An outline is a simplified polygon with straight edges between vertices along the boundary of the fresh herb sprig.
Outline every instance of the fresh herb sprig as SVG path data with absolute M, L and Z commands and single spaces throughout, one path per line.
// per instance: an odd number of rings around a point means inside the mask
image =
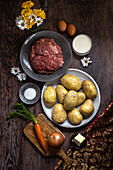
M 17 109 L 16 110 L 15 112 L 10 112 L 10 116 L 9 114 L 8 119 L 10 118 L 14 118 L 21 117 L 25 119 L 28 119 L 34 122 L 34 128 L 37 136 L 40 142 L 40 143 L 42 146 L 45 152 L 47 152 L 47 147 L 44 139 L 40 125 L 37 120 L 35 116 L 36 115 L 33 115 L 29 108 L 23 105 L 25 104 L 22 103 L 18 103 L 14 105 L 13 108 L 13 109 Z
M 23 103 L 18 103 L 14 105 L 13 108 L 14 109 L 16 109 L 16 112 L 10 112 L 10 116 L 9 114 L 8 118 L 14 118 L 21 117 L 25 119 L 28 119 L 34 122 L 35 124 L 38 123 L 36 119 L 35 115 L 33 115 L 29 108 L 23 105 Z

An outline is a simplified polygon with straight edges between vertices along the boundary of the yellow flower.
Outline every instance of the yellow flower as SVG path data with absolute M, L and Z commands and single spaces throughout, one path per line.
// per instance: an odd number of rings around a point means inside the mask
M 33 22 L 29 22 L 32 20 L 29 19 L 26 20 L 27 27 L 26 25 L 27 29 L 33 28 L 32 27 L 35 23 L 32 21 Z
M 33 7 L 34 5 L 34 3 L 30 1 L 25 1 L 27 2 L 23 2 L 22 7 L 23 8 L 27 9 Z
M 21 14 L 24 19 L 28 19 L 27 18 L 32 12 L 32 10 L 30 9 L 22 9 Z
M 40 16 L 42 19 L 46 19 L 46 16 L 44 10 L 40 13 L 39 17 Z
M 39 14 L 41 11 L 41 9 L 33 9 L 33 13 L 37 16 L 39 16 Z
M 38 17 L 41 17 L 42 19 L 46 19 L 46 16 L 44 10 L 38 9 L 33 9 L 33 13 Z

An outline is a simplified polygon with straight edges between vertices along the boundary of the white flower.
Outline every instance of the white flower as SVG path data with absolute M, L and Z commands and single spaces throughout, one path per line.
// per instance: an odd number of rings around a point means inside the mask
M 18 80 L 23 81 L 21 80 L 26 80 L 26 74 L 24 73 L 19 73 L 17 76 Z
M 93 63 L 92 62 L 90 59 L 90 57 L 86 58 L 88 57 L 85 57 L 82 59 L 81 60 L 83 67 L 87 67 L 89 63 Z
M 39 26 L 43 23 L 43 19 L 39 17 L 37 18 L 35 24 L 36 22 L 37 26 Z
M 18 17 L 16 17 L 16 21 L 15 19 L 16 25 L 18 25 L 18 22 L 24 18 L 21 16 Z
M 20 68 L 19 67 L 15 67 L 15 66 L 11 68 L 11 73 L 15 75 L 16 75 L 20 72 L 21 72 Z
M 30 22 L 36 22 L 37 16 L 36 15 L 32 13 L 32 14 L 29 15 L 28 19 L 30 19 Z
M 26 21 L 22 18 L 21 17 L 20 15 L 18 18 L 17 16 L 16 23 L 17 27 L 18 27 L 22 30 L 26 29 L 27 27 Z

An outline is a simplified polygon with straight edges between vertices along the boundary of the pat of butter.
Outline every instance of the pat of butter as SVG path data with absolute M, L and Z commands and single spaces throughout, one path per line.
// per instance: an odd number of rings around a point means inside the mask
M 79 133 L 76 137 L 74 137 L 73 141 L 79 146 L 82 144 L 85 139 L 86 138 Z

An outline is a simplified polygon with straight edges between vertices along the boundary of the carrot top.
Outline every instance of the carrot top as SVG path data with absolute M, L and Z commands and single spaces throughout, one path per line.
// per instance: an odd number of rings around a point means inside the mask
M 42 146 L 46 153 L 47 151 L 47 149 L 45 141 L 42 133 L 41 128 L 36 119 L 35 115 L 33 115 L 29 108 L 23 105 L 23 103 L 18 103 L 14 105 L 13 108 L 17 110 L 14 112 L 10 112 L 10 116 L 9 114 L 8 118 L 12 118 L 21 117 L 25 119 L 28 119 L 34 122 L 35 123 L 35 127 L 34 125 L 35 128 L 35 131 L 38 138 Z
M 18 103 L 14 105 L 13 108 L 13 109 L 17 109 L 16 110 L 15 112 L 10 112 L 10 116 L 9 114 L 8 119 L 11 118 L 21 117 L 25 119 L 28 119 L 32 121 L 36 124 L 38 123 L 36 119 L 35 115 L 33 115 L 29 108 L 23 105 L 23 103 Z

